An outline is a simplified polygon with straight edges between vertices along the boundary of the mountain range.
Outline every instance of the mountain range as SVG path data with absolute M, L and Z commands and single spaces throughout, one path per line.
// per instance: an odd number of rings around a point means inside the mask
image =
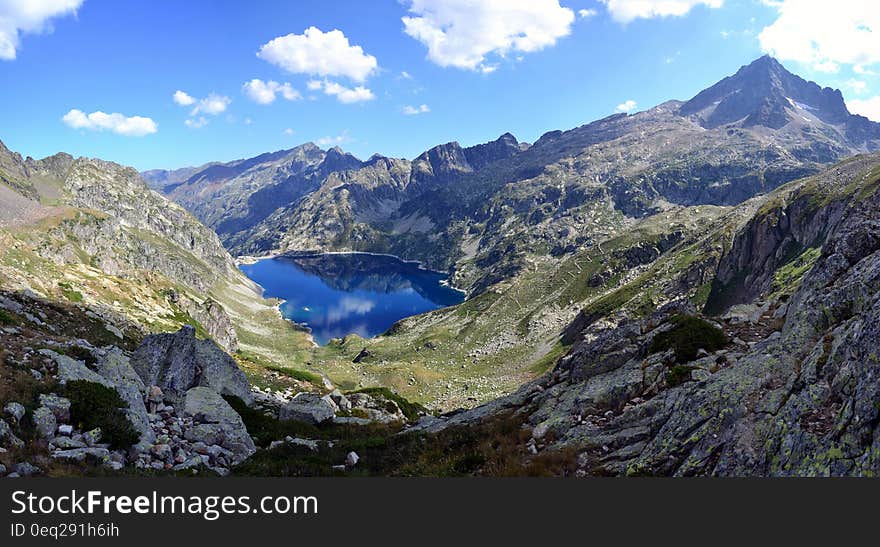
M 529 146 L 508 133 L 489 143 L 464 148 L 456 142 L 435 146 L 411 161 L 375 155 L 364 162 L 337 148 L 324 152 L 312 144 L 229 163 L 208 165 L 163 188 L 163 192 L 217 232 L 232 254 L 257 255 L 295 250 L 354 250 L 392 253 L 460 274 L 457 282 L 468 289 L 483 288 L 491 281 L 520 267 L 522 253 L 547 252 L 558 255 L 593 243 L 603 232 L 594 233 L 590 225 L 649 216 L 674 206 L 733 205 L 855 153 L 880 148 L 880 125 L 848 112 L 840 92 L 808 82 L 786 71 L 774 58 L 764 56 L 685 102 L 671 101 L 635 115 L 618 114 L 568 131 L 550 131 Z M 146 180 L 160 180 L 155 173 L 144 173 Z

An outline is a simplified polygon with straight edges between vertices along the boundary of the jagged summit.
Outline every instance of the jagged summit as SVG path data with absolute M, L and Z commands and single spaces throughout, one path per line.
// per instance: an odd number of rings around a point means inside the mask
M 766 55 L 742 67 L 733 75 L 725 78 L 701 92 L 680 107 L 680 114 L 694 118 L 704 127 L 713 128 L 729 124 L 737 124 L 743 127 L 763 126 L 773 129 L 779 129 L 793 122 L 800 124 L 818 122 L 847 128 L 857 122 L 847 109 L 841 91 L 811 82 L 791 73 L 773 57 Z M 875 124 L 875 134 L 880 136 L 880 124 Z

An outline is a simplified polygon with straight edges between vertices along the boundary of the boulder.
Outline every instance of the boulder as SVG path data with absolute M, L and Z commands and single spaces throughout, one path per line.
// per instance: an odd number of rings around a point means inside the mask
M 25 414 L 26 410 L 24 406 L 17 402 L 9 402 L 4 408 L 4 414 L 8 416 L 12 420 L 13 424 L 19 423 Z
M 62 436 L 55 438 L 51 443 L 57 448 L 63 450 L 79 448 L 84 448 L 87 446 L 83 441 L 74 439 L 70 437 Z
M 302 446 L 312 451 L 318 451 L 318 442 L 314 440 L 297 438 L 289 436 L 286 436 L 284 440 L 286 443 L 298 446 Z
M 343 394 L 336 388 L 327 395 L 341 410 L 346 411 L 350 411 L 352 408 L 352 404 L 347 397 Z
M 120 349 L 114 347 L 101 355 L 96 366 L 96 370 L 102 378 L 110 382 L 119 395 L 129 405 L 125 411 L 129 420 L 140 435 L 140 442 L 154 442 L 155 434 L 150 426 L 148 415 L 144 400 L 147 389 L 140 377 L 134 369 L 128 357 L 124 355 Z
M 324 422 L 333 419 L 335 415 L 335 405 L 319 396 L 315 394 L 303 392 L 298 394 L 286 404 L 279 409 L 279 419 L 284 420 L 294 420 L 316 425 Z
M 55 394 L 39 394 L 39 401 L 40 405 L 46 407 L 51 410 L 58 422 L 65 423 L 69 422 L 70 418 L 70 411 L 71 401 Z
M 178 332 L 147 336 L 133 354 L 131 361 L 135 370 L 145 384 L 160 387 L 166 396 L 172 398 L 179 398 L 190 389 L 194 387 L 206 387 L 222 395 L 232 395 L 240 398 L 250 405 L 254 401 L 248 381 L 233 359 L 212 340 L 200 340 L 196 338 L 194 327 L 184 326 Z
M 0 419 L 0 446 L 5 447 L 20 447 L 24 444 L 13 432 L 11 428 L 4 420 Z
M 60 384 L 64 385 L 71 381 L 83 380 L 101 384 L 111 388 L 116 387 L 110 381 L 88 368 L 84 362 L 76 360 L 66 355 L 60 354 L 48 349 L 43 349 L 38 352 L 51 358 L 55 361 L 57 368 L 57 377 Z
M 100 428 L 95 428 L 83 434 L 83 439 L 87 446 L 91 447 L 96 445 L 100 443 L 102 436 L 102 432 Z
M 187 459 L 183 462 L 174 466 L 172 469 L 175 471 L 179 471 L 193 469 L 203 465 L 202 459 L 197 456 L 195 456 Z
M 88 368 L 85 363 L 49 350 L 40 350 L 40 352 L 52 358 L 56 363 L 58 370 L 58 380 L 63 385 L 70 381 L 83 380 L 101 384 L 117 391 L 122 399 L 129 405 L 125 412 L 134 429 L 140 433 L 140 441 L 150 443 L 155 440 L 155 435 L 149 425 L 149 420 L 143 400 L 146 388 L 138 373 L 133 368 L 129 360 L 120 349 L 114 347 L 102 353 L 95 365 L 95 370 Z
M 94 463 L 101 463 L 109 457 L 109 451 L 104 448 L 76 448 L 72 449 L 55 451 L 52 455 L 53 459 L 69 462 L 82 462 L 87 460 Z
M 173 452 L 171 447 L 167 444 L 156 444 L 151 448 L 150 452 L 153 457 L 164 462 L 169 463 L 173 458 Z
M 28 462 L 20 462 L 12 465 L 12 472 L 16 474 L 17 476 L 26 477 L 38 474 L 42 472 L 40 468 Z
M 208 387 L 195 387 L 188 390 L 185 395 L 183 415 L 191 418 L 199 424 L 187 431 L 186 438 L 194 442 L 202 442 L 208 445 L 218 445 L 232 453 L 233 457 L 233 463 L 239 463 L 257 451 L 255 446 L 241 418 L 227 402 L 215 391 Z
M 35 410 L 32 417 L 36 432 L 41 438 L 48 439 L 53 438 L 57 428 L 57 421 L 55 415 L 49 407 L 41 406 Z

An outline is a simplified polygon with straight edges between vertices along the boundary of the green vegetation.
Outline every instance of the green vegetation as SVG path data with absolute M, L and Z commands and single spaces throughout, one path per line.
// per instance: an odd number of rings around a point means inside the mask
M 13 325 L 18 323 L 17 319 L 9 312 L 0 308 L 0 324 L 5 325 Z
M 59 282 L 58 285 L 61 291 L 62 295 L 66 298 L 71 302 L 76 303 L 82 302 L 84 298 L 83 299 L 83 294 L 73 288 L 70 283 L 64 282 Z
M 139 435 L 123 411 L 128 405 L 119 395 L 116 391 L 101 384 L 82 380 L 68 382 L 63 394 L 71 401 L 71 421 L 83 430 L 89 430 L 100 427 L 102 440 L 109 443 L 112 448 L 126 448 L 138 442 Z
M 651 353 L 673 349 L 678 363 L 686 363 L 695 360 L 699 349 L 711 352 L 723 348 L 728 342 L 727 337 L 723 331 L 702 318 L 686 315 L 676 315 L 669 321 L 674 325 L 671 329 L 655 336 L 649 349 Z M 682 371 L 675 373 L 680 376 Z
M 821 247 L 808 248 L 792 260 L 781 267 L 774 274 L 774 279 L 772 288 L 774 295 L 791 294 L 797 289 L 804 277 L 813 267 L 821 254 Z
M 561 476 L 573 474 L 576 467 L 577 453 L 574 449 L 548 450 L 532 457 L 524 448 L 530 436 L 530 428 L 525 427 L 521 416 L 506 415 L 488 421 L 466 426 L 454 426 L 433 435 L 419 433 L 399 434 L 399 426 L 388 425 L 354 426 L 329 425 L 318 428 L 292 422 L 279 422 L 258 412 L 241 408 L 242 415 L 249 432 L 264 441 L 279 439 L 285 434 L 316 439 L 332 439 L 334 444 L 320 442 L 316 451 L 304 446 L 286 443 L 271 450 L 261 450 L 233 470 L 236 475 L 261 476 L 323 476 L 343 473 L 334 471 L 332 467 L 344 462 L 347 452 L 354 451 L 361 457 L 358 465 L 343 474 L 350 476 Z M 230 403 L 238 412 L 243 403 L 230 399 Z
M 677 386 L 691 379 L 691 375 L 692 367 L 684 365 L 676 364 L 669 368 L 665 376 L 666 382 L 668 386 L 673 387 Z
M 535 362 L 529 369 L 530 372 L 540 375 L 545 373 L 553 369 L 559 360 L 568 350 L 571 345 L 566 345 L 558 341 L 550 350 L 547 354 Z
M 238 362 L 246 371 L 252 371 L 260 369 L 276 372 L 290 379 L 311 384 L 319 387 L 323 387 L 323 379 L 320 374 L 287 366 L 281 365 L 267 358 L 249 351 L 239 350 L 235 355 Z

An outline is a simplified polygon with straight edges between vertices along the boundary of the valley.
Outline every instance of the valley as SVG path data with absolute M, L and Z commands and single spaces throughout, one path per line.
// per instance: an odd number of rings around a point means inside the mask
M 363 161 L 337 147 L 326 151 L 311 143 L 238 161 L 140 173 L 114 163 L 60 154 L 36 161 L 0 147 L 0 281 L 9 316 L 3 337 L 28 334 L 28 344 L 9 343 L 4 357 L 21 369 L 39 352 L 77 345 L 78 336 L 96 349 L 117 346 L 136 365 L 142 345 L 176 330 L 222 348 L 245 375 L 263 409 L 280 417 L 299 394 L 333 399 L 332 427 L 400 420 L 418 434 L 445 436 L 451 427 L 509 427 L 532 431 L 510 449 L 523 461 L 558 450 L 566 453 L 565 474 L 780 474 L 865 473 L 878 468 L 871 442 L 879 411 L 870 409 L 873 375 L 847 376 L 877 357 L 869 345 L 876 281 L 880 124 L 849 113 L 839 92 L 804 80 L 764 56 L 686 101 L 669 101 L 642 112 L 612 116 L 565 131 L 550 131 L 529 145 L 506 133 L 493 141 L 464 148 L 457 141 L 436 146 L 411 160 L 375 155 Z M 320 326 L 316 313 L 360 292 L 374 298 L 346 311 L 356 319 L 407 290 L 407 299 L 363 329 L 354 321 Z M 685 349 L 679 337 L 664 334 L 688 328 L 724 342 Z M 287 452 L 260 436 L 255 470 L 275 451 Z M 420 263 L 437 274 L 369 254 L 388 254 Z M 51 375 L 61 360 L 42 352 L 42 375 Z M 238 406 L 246 422 L 280 432 Z M 196 427 L 170 411 L 166 422 Z M 298 301 L 296 291 L 308 291 L 316 301 Z M 315 326 L 315 336 L 288 319 Z M 784 426 L 767 416 L 791 416 Z M 41 336 L 53 342 L 35 348 Z

